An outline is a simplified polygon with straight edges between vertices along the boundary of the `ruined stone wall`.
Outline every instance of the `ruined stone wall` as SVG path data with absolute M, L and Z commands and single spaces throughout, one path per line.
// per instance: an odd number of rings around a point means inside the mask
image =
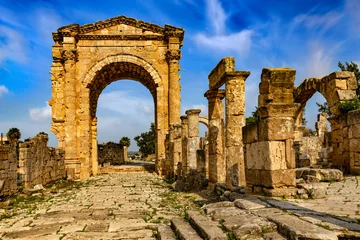
M 321 150 L 322 146 L 322 142 L 320 138 L 317 136 L 311 136 L 307 137 L 303 137 L 301 140 L 299 148 L 299 152 L 302 154 L 303 154 L 307 155 L 310 161 L 310 165 L 312 165 L 316 164 L 318 158 L 319 158 L 318 154 Z
M 36 184 L 40 184 L 44 185 L 50 182 L 66 177 L 66 172 L 64 162 L 65 151 L 61 148 L 57 149 L 47 146 L 48 140 L 48 136 L 45 134 L 38 134 L 33 138 L 26 142 L 19 144 L 19 172 L 21 175 L 21 179 L 23 184 L 25 188 L 29 188 Z
M 98 147 L 98 161 L 99 165 L 101 165 L 105 163 L 110 163 L 110 165 L 117 165 L 121 164 L 125 162 L 125 157 L 123 147 L 118 143 L 110 142 L 106 142 L 108 143 L 99 144 Z
M 17 175 L 16 171 L 17 169 L 17 163 L 16 159 L 12 153 L 15 151 L 15 157 L 16 155 L 16 147 L 11 146 L 7 145 L 7 146 L 0 145 L 0 196 L 5 196 L 10 195 L 16 192 L 17 190 L 17 181 L 16 183 Z
M 331 163 L 332 167 L 340 168 L 346 172 L 356 174 L 360 173 L 360 110 L 357 110 L 346 113 L 348 114 L 338 117 L 328 119 L 331 123 L 332 129 L 331 137 L 333 152 Z

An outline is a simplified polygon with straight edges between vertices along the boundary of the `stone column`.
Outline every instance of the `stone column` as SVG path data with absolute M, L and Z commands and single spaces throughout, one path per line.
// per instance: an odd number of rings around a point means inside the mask
M 97 132 L 97 117 L 95 117 L 92 122 L 91 131 L 92 129 L 92 136 L 91 134 L 92 140 L 92 155 L 91 153 L 92 161 L 92 173 L 94 176 L 97 175 L 98 171 L 98 149 Z
M 180 103 L 181 99 L 180 92 L 181 87 L 179 82 L 180 80 L 180 76 L 178 72 L 180 70 L 179 59 L 181 58 L 181 54 L 180 50 L 176 49 L 172 50 L 168 50 L 166 57 L 168 62 L 169 70 L 169 121 L 169 125 L 176 124 L 180 123 Z
M 240 71 L 235 71 L 229 74 L 226 74 L 225 94 L 226 104 L 226 139 L 225 143 L 226 149 L 226 185 L 229 190 L 233 186 L 246 186 L 245 167 L 243 147 L 242 128 L 245 124 L 245 80 L 250 74 L 250 72 Z
M 188 135 L 188 117 L 185 115 L 184 115 L 180 117 L 181 119 L 181 139 L 182 157 L 182 173 L 184 174 L 186 173 L 187 165 L 187 153 Z
M 208 117 L 209 121 L 208 128 L 208 134 L 207 138 L 208 142 L 208 156 L 209 166 L 208 170 L 209 174 L 209 179 L 210 183 L 214 184 L 217 182 L 225 182 L 225 172 L 224 149 L 224 105 L 222 100 L 225 96 L 225 90 L 208 90 L 205 94 L 205 96 L 208 100 Z
M 66 148 L 65 157 L 65 164 L 68 170 L 68 175 L 73 178 L 80 178 L 80 172 L 86 172 L 89 170 L 80 171 L 80 162 L 78 156 L 77 145 L 77 141 L 76 109 L 77 105 L 76 100 L 76 68 L 77 54 L 75 41 L 75 37 L 64 37 L 63 47 L 62 54 L 62 59 L 64 63 L 65 77 L 65 86 L 64 90 L 65 94 L 65 122 L 64 126 L 65 134 L 65 144 Z
M 178 172 L 179 172 L 177 168 L 178 167 L 178 163 L 182 161 L 182 155 L 181 157 L 182 151 L 182 138 L 181 134 L 182 126 L 181 124 L 175 124 L 174 126 L 173 124 L 174 130 L 174 134 L 173 151 L 173 155 L 174 169 L 174 173 L 176 176 Z
M 191 109 L 186 111 L 186 113 L 188 117 L 188 136 L 187 157 L 187 172 L 196 171 L 197 167 L 197 157 L 196 152 L 199 148 L 199 115 L 201 111 L 200 109 Z

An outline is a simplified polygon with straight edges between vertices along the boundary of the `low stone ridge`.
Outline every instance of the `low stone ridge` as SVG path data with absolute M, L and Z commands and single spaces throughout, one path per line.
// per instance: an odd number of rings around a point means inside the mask
M 158 227 L 158 232 L 157 239 L 160 240 L 176 240 L 175 236 L 170 226 L 164 225 L 162 225 Z
M 174 218 L 172 219 L 171 220 L 171 226 L 177 237 L 182 240 L 203 240 L 197 234 L 197 232 L 182 218 Z
M 248 198 L 246 199 L 236 199 L 234 202 L 235 206 L 241 209 L 249 210 L 265 208 L 270 206 L 265 202 L 260 200 L 261 199 L 253 198 Z
M 330 231 L 318 226 L 311 224 L 300 219 L 295 216 L 289 215 L 277 215 L 273 216 L 270 216 L 267 218 L 277 224 L 279 232 L 286 236 L 289 239 L 299 239 L 320 240 L 337 240 L 338 238 L 336 234 Z
M 200 214 L 199 212 L 193 211 L 187 211 L 186 213 L 186 217 L 188 218 L 190 223 L 197 232 L 204 238 L 210 240 L 227 240 L 228 238 L 226 234 L 219 228 L 217 223 L 212 221 L 205 216 Z
M 336 169 L 326 169 L 306 168 L 297 168 L 296 171 L 296 178 L 306 178 L 306 176 L 312 176 L 317 178 L 319 182 L 320 181 L 341 181 L 343 178 L 343 174 L 340 170 Z

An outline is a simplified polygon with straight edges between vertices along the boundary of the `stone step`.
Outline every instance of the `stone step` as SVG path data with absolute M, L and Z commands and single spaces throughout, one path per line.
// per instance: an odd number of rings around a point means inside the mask
M 175 233 L 176 236 L 181 240 L 202 240 L 202 239 L 197 233 L 190 225 L 188 222 L 187 222 L 182 218 L 177 217 L 172 219 L 171 220 L 171 227 Z
M 125 165 L 113 166 L 103 167 L 99 168 L 99 173 L 117 173 L 136 172 L 149 172 L 151 173 L 155 171 L 155 165 L 153 164 L 148 164 L 150 165 L 137 166 L 129 165 Z
M 211 220 L 207 217 L 203 215 L 196 211 L 187 211 L 186 213 L 186 217 L 188 218 L 191 225 L 199 234 L 199 235 L 205 239 L 212 240 L 227 240 L 228 238 L 226 234 L 219 228 L 218 223 L 215 222 Z
M 281 215 L 267 216 L 268 219 L 276 224 L 280 233 L 285 236 L 289 239 L 298 239 L 319 240 L 337 240 L 338 238 L 336 234 L 326 229 L 312 224 L 308 222 L 304 221 L 293 215 L 284 214 L 286 215 Z
M 158 227 L 158 231 L 157 240 L 176 240 L 176 238 L 170 226 L 165 225 L 161 225 Z

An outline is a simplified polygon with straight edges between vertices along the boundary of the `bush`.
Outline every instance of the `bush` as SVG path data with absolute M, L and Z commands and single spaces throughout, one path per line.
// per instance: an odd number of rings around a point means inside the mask
M 344 114 L 350 111 L 351 111 L 355 110 L 360 109 L 360 99 L 354 99 L 346 101 L 340 103 L 339 105 L 339 109 L 342 114 Z

